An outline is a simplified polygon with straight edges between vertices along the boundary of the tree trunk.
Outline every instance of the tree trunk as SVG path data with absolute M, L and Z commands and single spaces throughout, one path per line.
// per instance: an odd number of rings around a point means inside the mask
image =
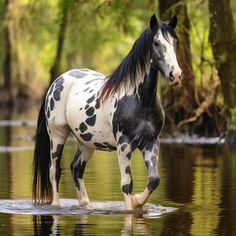
M 12 62 L 12 51 L 11 32 L 11 27 L 10 4 L 10 0 L 5 0 L 5 8 L 4 27 L 3 29 L 5 41 L 5 54 L 3 62 L 3 85 L 4 93 L 3 97 L 4 103 L 12 103 L 12 94 L 11 90 L 12 80 L 11 66 Z
M 230 0 L 218 1 L 220 0 L 209 0 L 210 22 L 210 32 L 209 37 L 218 72 L 221 83 L 222 90 L 225 103 L 227 108 L 231 108 L 236 107 L 236 36 L 235 23 L 233 19 L 232 10 L 230 4 Z
M 235 23 L 233 18 L 232 11 L 230 4 L 230 0 L 219 1 L 217 0 L 209 0 L 210 22 L 210 30 L 209 39 L 211 44 L 216 66 L 221 83 L 221 86 L 225 104 L 227 109 L 229 110 L 236 107 L 236 36 Z M 228 128 L 227 143 L 235 147 L 236 141 L 236 134 L 235 127 L 231 128 L 231 124 L 235 118 L 233 112 L 228 118 Z M 232 125 L 235 126 L 235 124 Z
M 62 0 L 61 4 L 62 6 L 62 15 L 61 22 L 59 28 L 57 44 L 56 54 L 53 65 L 52 66 L 50 71 L 51 75 L 50 83 L 52 83 L 56 77 L 60 74 L 60 67 L 62 55 L 64 44 L 66 31 L 68 19 L 68 14 L 70 1 L 64 0 Z
M 189 37 L 190 22 L 188 16 L 186 3 L 179 0 L 164 0 L 166 1 L 159 0 L 159 9 L 161 20 L 168 21 L 174 13 L 178 16 L 178 21 L 177 34 L 179 38 L 179 42 L 177 51 L 177 55 L 180 66 L 183 71 L 183 85 L 180 91 L 176 91 L 176 92 L 171 89 L 168 90 L 168 98 L 162 100 L 168 100 L 168 103 L 166 105 L 167 128 L 172 130 L 176 128 L 176 124 L 180 122 L 181 120 L 186 119 L 191 116 L 192 113 L 196 107 L 197 103 L 195 97 L 195 81 L 192 66 L 192 61 L 190 45 L 190 35 Z M 171 124 L 172 123 L 171 127 L 167 127 Z M 163 95 L 165 98 L 166 96 L 164 93 Z

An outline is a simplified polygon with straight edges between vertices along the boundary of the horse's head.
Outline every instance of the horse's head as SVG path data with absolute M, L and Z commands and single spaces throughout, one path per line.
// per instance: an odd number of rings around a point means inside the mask
M 179 66 L 176 55 L 177 41 L 177 37 L 174 30 L 177 24 L 177 18 L 175 15 L 170 19 L 169 23 L 165 23 L 161 22 L 159 23 L 155 15 L 152 15 L 150 22 L 150 27 L 153 33 L 153 40 L 151 56 L 151 65 L 153 69 L 158 69 L 167 80 L 170 86 L 177 86 L 181 85 L 182 75 L 182 71 Z

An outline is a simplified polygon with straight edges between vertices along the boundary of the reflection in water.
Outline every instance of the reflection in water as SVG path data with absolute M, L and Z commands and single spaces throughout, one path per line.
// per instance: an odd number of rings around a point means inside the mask
M 212 236 L 216 229 L 219 222 L 219 215 L 221 211 L 220 205 L 221 201 L 222 193 L 222 177 L 223 171 L 222 166 L 224 158 L 220 154 L 212 156 L 205 155 L 204 156 L 202 152 L 200 155 L 195 157 L 194 168 L 194 177 L 193 181 L 194 187 L 193 186 L 194 192 L 192 198 L 192 204 L 197 206 L 200 208 L 207 208 L 210 214 L 202 214 L 202 211 L 196 211 L 192 213 L 192 219 L 191 232 L 197 232 L 201 234 Z M 198 226 L 201 225 L 201 227 Z
M 172 201 L 180 203 L 185 203 L 184 209 L 186 212 L 179 217 L 179 215 L 174 214 L 165 221 L 165 225 L 175 229 L 177 231 L 186 232 L 182 235 L 190 234 L 191 235 L 233 235 L 232 233 L 228 234 L 221 228 L 227 228 L 228 225 L 236 215 L 234 210 L 230 212 L 231 215 L 226 223 L 225 215 L 227 216 L 226 210 L 222 209 L 228 205 L 232 208 L 235 208 L 235 200 L 233 205 L 228 203 L 231 201 L 225 201 L 229 195 L 236 200 L 236 192 L 232 191 L 233 187 L 229 186 L 236 177 L 236 163 L 226 163 L 235 159 L 230 155 L 225 147 L 205 147 L 183 146 L 174 146 L 173 144 L 172 148 L 162 148 L 161 153 L 162 157 L 162 165 L 168 170 L 168 178 L 165 179 L 167 197 Z M 231 230 L 227 232 L 235 232 L 235 224 L 230 224 Z M 232 178 L 228 176 L 234 172 L 234 177 Z M 230 189 L 230 193 L 228 195 L 225 189 Z M 226 169 L 233 168 L 226 173 Z M 165 235 L 166 231 L 161 234 Z
M 58 216 L 43 215 L 39 215 L 37 216 L 33 216 L 34 231 L 34 235 L 59 235 L 59 225 Z
M 68 219 L 62 217 L 57 215 L 38 215 L 33 217 L 34 235 L 64 235 L 65 232 L 69 233 L 69 235 L 74 235 L 78 236 L 87 235 L 104 235 L 105 231 L 102 233 L 93 229 L 97 227 L 95 224 L 89 222 L 89 218 L 87 215 L 83 215 L 77 216 L 70 220 L 70 224 L 68 224 Z M 123 222 L 123 226 L 117 228 L 117 231 L 113 231 L 112 233 L 116 235 L 116 232 L 123 236 L 134 235 L 134 234 L 139 235 L 148 235 L 150 232 L 147 224 L 144 218 L 137 216 L 129 214 L 130 215 L 119 216 Z M 112 231 L 107 231 L 106 235 L 111 235 L 111 232 Z M 67 229 L 61 226 L 66 224 Z M 113 229 L 115 230 L 115 226 Z
M 122 236 L 132 235 L 134 234 L 147 235 L 150 231 L 150 230 L 146 221 L 143 217 L 139 215 L 140 216 L 134 215 L 127 215 L 125 216 L 124 217 L 124 226 L 121 233 Z
M 222 187 L 221 201 L 220 205 L 221 211 L 219 215 L 219 223 L 216 230 L 216 235 L 236 235 L 236 192 L 236 150 L 230 150 L 230 155 L 226 155 L 225 162 L 223 170 Z M 226 151 L 225 154 L 227 153 Z
M 151 196 L 150 203 L 176 207 L 178 211 L 153 219 L 148 219 L 141 216 L 125 215 L 104 215 L 46 216 L 34 216 L 32 221 L 32 216 L 18 215 L 8 215 L 0 213 L 0 235 L 60 235 L 122 235 L 194 235 L 236 235 L 236 226 L 235 222 L 236 216 L 236 152 L 222 147 L 204 147 L 173 145 L 161 145 L 159 172 L 161 177 L 160 187 Z M 100 201 L 119 201 L 124 199 L 120 190 L 120 177 L 116 153 L 96 152 L 86 169 L 85 182 L 90 199 Z M 18 152 L 0 153 L 0 199 L 31 199 L 31 167 L 33 150 Z M 63 171 L 60 186 L 60 198 L 77 198 L 69 167 L 76 150 L 76 143 L 69 142 L 66 146 L 62 161 Z M 25 127 L 0 127 L 0 146 L 33 146 L 33 141 L 15 138 L 28 135 L 32 136 L 35 128 Z M 145 188 L 147 179 L 145 163 L 138 152 L 132 158 L 132 168 L 134 180 L 134 193 L 140 192 Z M 13 113 L 9 113 L 4 116 L 0 113 L 0 119 L 21 119 L 25 117 L 29 119 L 35 119 L 36 115 L 30 112 L 20 117 Z

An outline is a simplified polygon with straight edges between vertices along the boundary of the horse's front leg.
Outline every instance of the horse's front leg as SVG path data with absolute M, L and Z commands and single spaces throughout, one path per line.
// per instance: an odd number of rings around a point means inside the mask
M 139 194 L 135 194 L 132 198 L 132 207 L 135 208 L 140 208 L 145 204 L 149 197 L 152 192 L 158 187 L 160 180 L 160 179 L 157 167 L 158 156 L 159 144 L 156 140 L 152 142 L 147 144 L 141 151 L 142 151 L 145 162 L 148 172 L 148 179 L 147 186 L 143 192 Z
M 133 184 L 131 172 L 130 163 L 131 156 L 132 150 L 131 146 L 128 141 L 126 143 L 125 137 L 124 139 L 122 135 L 119 140 L 117 145 L 118 157 L 119 165 L 121 176 L 121 189 L 124 195 L 125 205 L 125 210 L 132 210 L 131 195 L 133 188 Z M 121 141 L 122 139 L 122 143 Z

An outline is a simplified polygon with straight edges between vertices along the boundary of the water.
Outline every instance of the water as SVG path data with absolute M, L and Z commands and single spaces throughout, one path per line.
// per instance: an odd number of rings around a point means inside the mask
M 177 145 L 170 144 L 161 146 L 159 162 L 159 170 L 161 178 L 160 186 L 151 196 L 145 213 L 137 212 L 130 214 L 122 212 L 123 197 L 120 190 L 120 182 L 118 163 L 115 152 L 110 153 L 104 152 L 97 152 L 88 164 L 85 173 L 85 181 L 88 193 L 93 205 L 91 209 L 83 210 L 76 208 L 76 194 L 69 167 L 76 150 L 76 143 L 70 139 L 67 144 L 63 155 L 62 164 L 63 169 L 60 187 L 60 195 L 63 205 L 62 209 L 52 209 L 45 207 L 39 209 L 31 204 L 31 179 L 33 146 L 34 124 L 32 120 L 36 118 L 35 111 L 25 111 L 21 116 L 19 112 L 0 116 L 0 120 L 12 120 L 10 124 L 2 122 L 0 130 L 0 235 L 124 235 L 236 235 L 236 151 L 228 150 L 224 145 L 216 146 L 211 145 L 207 146 Z M 134 180 L 134 194 L 144 190 L 147 181 L 145 165 L 139 152 L 135 152 L 132 158 L 132 172 Z M 29 122 L 22 121 L 26 116 Z M 37 212 L 45 215 L 35 215 Z M 29 212 L 24 212 L 25 208 Z

